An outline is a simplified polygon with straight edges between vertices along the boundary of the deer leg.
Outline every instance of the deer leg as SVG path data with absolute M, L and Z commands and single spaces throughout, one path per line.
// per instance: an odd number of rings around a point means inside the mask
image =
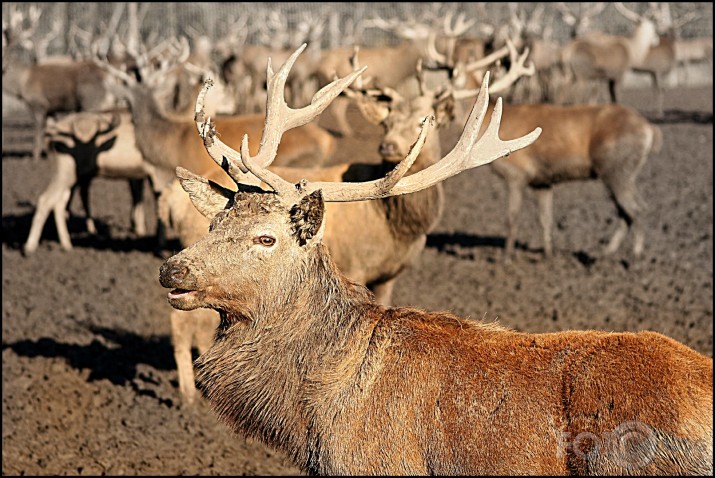
M 32 159 L 36 161 L 40 159 L 44 148 L 44 134 L 47 116 L 46 111 L 36 110 L 32 112 L 34 119 L 35 127 L 33 143 L 33 154 Z
M 608 85 L 611 102 L 611 103 L 616 104 L 617 102 L 617 83 L 615 79 L 609 79 L 608 81 Z
M 653 82 L 656 90 L 656 114 L 658 118 L 662 118 L 664 115 L 664 92 L 658 73 L 652 73 Z
M 132 200 L 131 223 L 134 233 L 138 236 L 146 236 L 146 223 L 144 197 L 144 179 L 130 179 L 129 183 Z
M 67 189 L 62 192 L 61 198 L 54 206 L 54 217 L 57 231 L 60 243 L 63 249 L 68 251 L 73 249 L 67 226 L 67 220 L 66 211 L 71 197 L 72 189 Z
M 553 256 L 552 235 L 553 213 L 553 190 L 549 187 L 535 189 L 539 208 L 539 218 L 542 229 L 543 239 L 544 253 L 547 258 Z
M 39 244 L 41 234 L 50 212 L 54 211 L 57 204 L 62 204 L 62 217 L 58 218 L 55 210 L 55 219 L 59 233 L 59 225 L 60 219 L 64 224 L 64 206 L 67 201 L 63 197 L 66 192 L 68 196 L 71 189 L 71 185 L 61 185 L 53 183 L 40 195 L 33 217 L 29 234 L 27 239 L 23 247 L 24 254 L 28 255 L 36 251 Z
M 394 278 L 379 284 L 375 284 L 371 285 L 371 289 L 375 295 L 376 302 L 382 305 L 389 306 L 391 305 L 391 298 L 394 287 L 395 282 L 396 278 Z
M 97 235 L 97 230 L 94 222 L 92 218 L 89 199 L 89 187 L 91 182 L 91 178 L 87 179 L 81 179 L 79 182 L 80 195 L 82 204 L 85 212 L 86 218 L 86 227 L 88 232 L 93 235 Z
M 508 183 L 508 204 L 507 219 L 508 229 L 505 246 L 505 258 L 508 262 L 513 257 L 514 253 L 516 237 L 518 229 L 518 218 L 522 204 L 524 186 L 521 181 L 511 180 Z
M 196 389 L 194 380 L 194 376 L 192 354 L 192 341 L 196 324 L 196 319 L 194 315 L 194 311 L 188 311 L 173 310 L 170 317 L 173 349 L 177 368 L 180 394 L 186 403 L 191 404 L 195 401 Z
M 630 179 L 625 181 L 607 181 L 606 184 L 612 192 L 614 201 L 616 205 L 620 221 L 617 229 L 604 252 L 607 255 L 612 254 L 618 249 L 628 230 L 634 231 L 634 254 L 637 258 L 642 252 L 644 243 L 644 236 L 639 217 L 643 208 L 642 201 L 639 200 L 634 180 Z

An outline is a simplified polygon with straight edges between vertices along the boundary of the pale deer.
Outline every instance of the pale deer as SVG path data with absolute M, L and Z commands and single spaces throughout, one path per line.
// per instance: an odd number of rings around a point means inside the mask
M 72 242 L 67 229 L 65 213 L 73 191 L 78 187 L 86 216 L 87 231 L 91 234 L 97 233 L 92 216 L 89 200 L 89 188 L 93 179 L 99 177 L 128 180 L 132 199 L 131 222 L 135 234 L 142 236 L 146 234 L 145 206 L 143 200 L 144 179 L 150 178 L 151 171 L 135 145 L 134 128 L 131 123 L 131 116 L 127 113 L 104 114 L 83 112 L 69 114 L 57 120 L 49 119 L 46 132 L 49 148 L 49 156 L 54 162 L 54 171 L 49 183 L 38 199 L 27 240 L 23 247 L 24 254 L 28 255 L 36 251 L 48 215 L 52 210 L 61 246 L 66 250 L 72 250 Z
M 630 37 L 608 35 L 601 33 L 594 33 L 576 38 L 563 48 L 562 55 L 564 64 L 574 76 L 577 82 L 577 89 L 582 89 L 584 82 L 590 81 L 607 82 L 611 103 L 617 103 L 619 91 L 625 74 L 635 65 L 643 62 L 650 48 L 658 43 L 658 37 L 654 22 L 646 16 L 641 16 L 623 6 L 621 2 L 615 2 L 616 8 L 623 15 L 633 19 L 638 18 L 638 24 Z
M 650 11 L 655 20 L 659 34 L 659 41 L 657 45 L 651 47 L 643 60 L 632 65 L 632 71 L 639 73 L 647 73 L 650 77 L 656 94 L 655 111 L 657 117 L 664 117 L 664 83 L 667 75 L 676 69 L 678 65 L 676 54 L 676 44 L 680 38 L 679 30 L 686 24 L 696 18 L 696 13 L 691 11 L 677 19 L 673 19 L 670 11 L 670 7 L 668 3 L 657 4 L 651 3 Z M 638 17 L 630 16 L 630 20 L 637 21 Z
M 222 143 L 207 121 L 201 129 L 206 148 L 221 151 L 220 160 L 236 182 L 237 192 L 180 168 L 176 172 L 195 206 L 211 221 L 210 233 L 160 266 L 159 278 L 171 307 L 183 310 L 207 308 L 219 311 L 220 323 L 213 346 L 196 361 L 200 390 L 218 416 L 231 429 L 281 449 L 306 473 L 335 475 L 486 474 L 708 474 L 712 472 L 712 359 L 660 334 L 587 331 L 529 334 L 444 313 L 380 306 L 366 289 L 346 278 L 336 266 L 322 241 L 327 224 L 324 211 L 331 202 L 367 201 L 426 189 L 464 170 L 486 164 L 536 141 L 539 131 L 506 143 L 498 138 L 502 102 L 498 102 L 485 133 L 478 137 L 488 104 L 488 75 L 457 146 L 437 163 L 410 176 L 404 176 L 420 151 L 433 120 L 424 121 L 413 149 L 395 169 L 382 179 L 363 183 L 291 182 L 266 169 L 275 155 L 282 132 L 314 118 L 335 95 L 324 91 L 310 106 L 292 111 L 279 103 L 267 109 L 265 134 L 256 158 L 250 155 L 246 138 L 239 153 Z M 285 81 L 286 65 L 274 75 L 269 68 L 269 95 Z M 246 185 L 244 170 L 256 177 Z

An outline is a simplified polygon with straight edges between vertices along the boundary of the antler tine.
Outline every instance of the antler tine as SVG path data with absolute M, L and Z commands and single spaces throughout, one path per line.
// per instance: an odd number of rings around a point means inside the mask
M 474 25 L 476 21 L 475 19 L 465 20 L 466 16 L 464 12 L 460 13 L 457 17 L 453 28 L 451 24 L 453 15 L 454 12 L 449 12 L 445 18 L 444 31 L 447 36 L 456 38 L 462 35 Z
M 614 5 L 619 12 L 625 17 L 633 22 L 637 23 L 641 21 L 642 16 L 629 9 L 621 2 L 614 2 Z
M 522 55 L 517 57 L 517 51 L 510 39 L 507 40 L 507 45 L 510 51 L 511 66 L 507 74 L 502 77 L 492 85 L 492 92 L 501 92 L 513 84 L 516 80 L 522 76 L 530 76 L 534 74 L 535 70 L 533 63 L 530 63 L 529 67 L 525 67 L 524 64 L 528 56 L 530 51 L 528 47 L 524 49 Z
M 505 57 L 509 55 L 510 53 L 509 47 L 506 44 L 505 46 L 485 57 L 465 65 L 465 72 L 471 72 L 480 69 L 482 69 L 500 59 Z
M 497 135 L 501 120 L 502 108 L 501 98 L 497 101 L 490 122 L 481 138 L 477 140 L 488 105 L 488 92 L 489 72 L 486 73 L 479 95 L 459 140 L 453 150 L 436 163 L 425 169 L 407 177 L 401 177 L 421 148 L 427 133 L 427 125 L 432 123 L 431 119 L 423 124 L 419 138 L 404 161 L 399 164 L 391 174 L 399 177 L 398 181 L 394 181 L 395 177 L 361 183 L 308 183 L 303 186 L 303 194 L 320 189 L 326 202 L 358 201 L 412 193 L 425 189 L 465 170 L 487 164 L 514 151 L 521 149 L 533 143 L 540 136 L 541 128 L 537 128 L 527 135 L 513 140 L 503 141 Z

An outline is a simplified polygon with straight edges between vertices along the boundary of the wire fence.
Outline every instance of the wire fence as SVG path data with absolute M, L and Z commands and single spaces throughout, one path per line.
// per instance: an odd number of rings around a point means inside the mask
M 365 46 L 396 43 L 400 40 L 392 34 L 378 28 L 367 28 L 356 39 L 353 31 L 356 23 L 379 16 L 386 19 L 416 20 L 440 24 L 447 13 L 453 11 L 465 14 L 467 18 L 498 26 L 510 20 L 510 5 L 503 2 L 496 3 L 474 2 L 467 3 L 447 2 L 418 3 L 398 2 L 389 3 L 347 2 L 275 2 L 257 3 L 243 2 L 157 3 L 139 3 L 141 15 L 140 33 L 143 39 L 154 37 L 162 39 L 198 32 L 216 40 L 225 36 L 236 19 L 246 18 L 247 43 L 259 43 L 265 28 L 266 13 L 278 12 L 288 32 L 294 32 L 302 18 L 335 18 L 331 34 L 327 30 L 322 39 L 322 47 L 329 48 L 348 40 L 359 41 Z M 7 18 L 9 9 L 14 7 L 26 13 L 33 5 L 42 11 L 36 35 L 43 36 L 59 25 L 60 34 L 48 45 L 47 54 L 66 54 L 71 40 L 73 26 L 94 35 L 101 34 L 106 28 L 113 13 L 119 8 L 126 10 L 124 3 L 110 2 L 21 2 L 2 2 L 3 22 Z M 670 6 L 673 17 L 678 19 L 689 12 L 696 12 L 695 19 L 683 26 L 681 33 L 683 38 L 712 36 L 713 6 L 708 2 L 671 2 Z M 549 2 L 541 3 L 521 2 L 510 4 L 529 16 L 540 5 L 543 10 L 543 21 L 548 26 L 555 41 L 567 41 L 571 29 L 562 19 L 554 3 Z M 593 17 L 590 28 L 612 34 L 629 34 L 633 29 L 633 24 L 617 12 L 611 5 Z M 649 8 L 647 2 L 631 2 L 624 5 L 641 14 Z M 477 35 L 476 25 L 465 35 Z M 582 4 L 572 4 L 568 7 L 578 11 Z

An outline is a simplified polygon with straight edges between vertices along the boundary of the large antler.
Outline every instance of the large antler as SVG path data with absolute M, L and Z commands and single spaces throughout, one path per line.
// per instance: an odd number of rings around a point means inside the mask
M 351 83 L 367 68 L 365 67 L 325 86 L 313 96 L 310 105 L 297 109 L 290 108 L 286 103 L 284 95 L 285 85 L 289 72 L 298 57 L 308 45 L 304 43 L 289 58 L 277 73 L 273 72 L 270 57 L 267 68 L 267 95 L 265 124 L 257 155 L 253 158 L 249 155 L 247 134 L 243 139 L 240 153 L 225 145 L 216 135 L 216 131 L 211 119 L 206 117 L 203 107 L 204 98 L 213 81 L 207 80 L 197 98 L 195 113 L 195 123 L 209 154 L 229 175 L 238 184 L 243 181 L 242 174 L 250 172 L 263 181 L 279 194 L 288 194 L 295 191 L 295 187 L 266 169 L 275 158 L 282 135 L 285 131 L 307 124 L 315 118 Z
M 275 157 L 282 133 L 290 128 L 302 125 L 316 117 L 344 89 L 360 74 L 364 71 L 365 67 L 341 79 L 335 81 L 316 93 L 310 106 L 297 110 L 290 109 L 283 99 L 283 89 L 289 70 L 306 45 L 302 45 L 281 68 L 276 75 L 268 62 L 268 97 L 265 128 L 257 156 L 251 159 L 248 149 L 248 138 L 244 135 L 240 153 L 223 144 L 216 136 L 216 132 L 210 119 L 204 121 L 203 96 L 211 82 L 206 83 L 197 100 L 196 109 L 196 124 L 207 150 L 213 159 L 240 185 L 240 173 L 248 171 L 267 184 L 287 203 L 295 203 L 307 194 L 321 189 L 325 202 L 360 201 L 416 192 L 436 184 L 462 171 L 489 163 L 533 143 L 542 131 L 538 127 L 527 136 L 503 142 L 498 136 L 502 110 L 501 98 L 497 100 L 490 122 L 481 138 L 477 139 L 489 103 L 488 90 L 489 74 L 485 75 L 479 95 L 470 115 L 461 137 L 452 151 L 435 164 L 408 177 L 404 177 L 419 154 L 428 134 L 428 129 L 434 125 L 434 117 L 424 118 L 419 136 L 405 159 L 384 178 L 368 182 L 356 183 L 309 182 L 304 180 L 294 185 L 266 169 Z

